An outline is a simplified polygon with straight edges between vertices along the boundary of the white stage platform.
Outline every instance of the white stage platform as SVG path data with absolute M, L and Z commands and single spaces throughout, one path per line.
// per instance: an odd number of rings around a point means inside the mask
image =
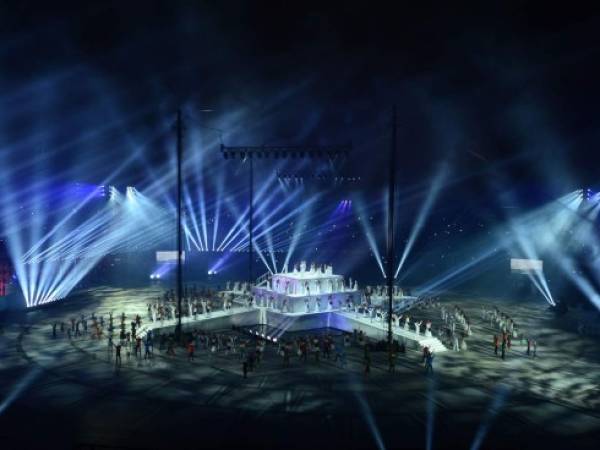
M 387 339 L 387 324 L 352 312 L 338 311 L 303 313 L 293 313 L 285 314 L 262 307 L 237 307 L 226 311 L 217 310 L 208 315 L 198 315 L 196 319 L 188 317 L 181 319 L 184 329 L 198 328 L 204 330 L 218 330 L 227 329 L 233 326 L 241 327 L 262 324 L 281 330 L 278 336 L 286 332 L 310 330 L 321 328 L 334 328 L 351 333 L 355 328 L 364 332 L 371 338 Z M 417 333 L 395 326 L 392 330 L 395 339 L 417 345 L 421 348 L 429 347 L 431 351 L 438 353 L 446 351 L 446 347 L 435 337 Z M 172 330 L 177 324 L 177 319 L 152 322 L 144 322 L 137 332 L 138 336 L 143 337 L 151 330 L 160 329 Z
M 348 300 L 353 301 L 360 301 L 360 294 L 356 280 L 353 285 L 350 279 L 346 285 L 344 276 L 333 274 L 332 266 L 317 266 L 313 263 L 309 268 L 304 261 L 294 267 L 293 271 L 274 274 L 263 285 L 257 286 L 252 289 L 257 306 L 262 306 L 277 310 L 283 313 L 308 313 L 338 310 L 344 306 Z

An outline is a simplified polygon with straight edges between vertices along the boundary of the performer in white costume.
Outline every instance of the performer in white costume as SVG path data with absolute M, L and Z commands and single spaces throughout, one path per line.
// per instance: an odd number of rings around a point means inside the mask
M 422 323 L 422 321 L 419 321 L 414 323 L 415 332 L 418 336 L 420 333 L 420 327 Z

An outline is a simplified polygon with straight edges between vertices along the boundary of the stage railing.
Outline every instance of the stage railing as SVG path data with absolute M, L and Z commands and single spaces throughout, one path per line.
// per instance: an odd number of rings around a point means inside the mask
M 255 286 L 263 286 L 267 281 L 271 275 L 270 272 L 266 272 L 257 278 L 256 281 Z

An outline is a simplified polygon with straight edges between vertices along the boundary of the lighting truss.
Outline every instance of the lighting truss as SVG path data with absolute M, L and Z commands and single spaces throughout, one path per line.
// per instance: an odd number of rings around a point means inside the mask
M 309 145 L 305 146 L 227 146 L 221 143 L 221 150 L 222 154 L 225 159 L 234 159 L 238 157 L 242 159 L 255 157 L 260 158 L 320 158 L 336 159 L 337 158 L 350 158 L 351 144 L 326 146 L 318 145 L 313 146 Z

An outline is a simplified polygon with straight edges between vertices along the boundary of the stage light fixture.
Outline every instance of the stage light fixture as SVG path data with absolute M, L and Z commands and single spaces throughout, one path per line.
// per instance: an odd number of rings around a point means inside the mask
M 136 195 L 136 191 L 135 187 L 129 186 L 127 186 L 126 189 L 126 194 L 128 198 L 132 198 Z
M 118 194 L 118 193 L 117 189 L 113 186 L 109 186 L 109 200 L 115 200 Z

